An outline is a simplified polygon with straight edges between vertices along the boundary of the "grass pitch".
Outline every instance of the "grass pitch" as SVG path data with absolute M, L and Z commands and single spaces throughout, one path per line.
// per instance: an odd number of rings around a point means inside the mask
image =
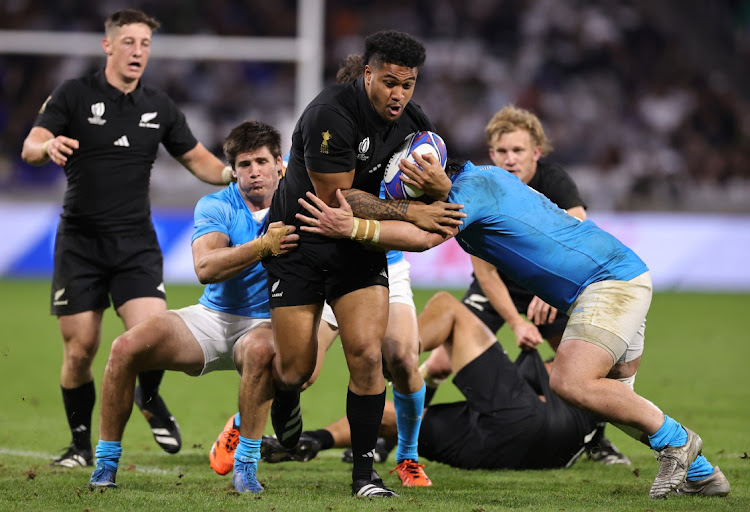
M 258 476 L 267 490 L 257 497 L 234 493 L 230 476 L 218 477 L 208 466 L 207 452 L 229 415 L 235 412 L 239 379 L 235 372 L 218 372 L 197 379 L 176 373 L 166 373 L 161 392 L 182 429 L 183 449 L 178 455 L 166 455 L 153 441 L 146 423 L 136 410 L 125 433 L 117 490 L 88 491 L 89 469 L 67 470 L 49 467 L 49 459 L 60 454 L 70 441 L 58 384 L 62 349 L 55 318 L 48 314 L 48 282 L 2 281 L 0 285 L 0 379 L 0 510 L 206 510 L 343 511 L 347 510 L 432 511 L 549 510 L 553 511 L 602 510 L 750 510 L 750 371 L 750 339 L 746 320 L 750 307 L 750 295 L 728 295 L 656 293 L 648 319 L 646 350 L 635 388 L 671 415 L 703 436 L 705 456 L 714 464 L 720 466 L 733 485 L 729 498 L 676 498 L 654 501 L 647 494 L 658 467 L 651 451 L 609 426 L 607 435 L 633 460 L 632 467 L 608 467 L 582 459 L 568 470 L 524 471 L 464 471 L 424 460 L 435 487 L 425 489 L 401 489 L 396 476 L 387 473 L 395 464 L 393 459 L 375 466 L 387 483 L 401 494 L 394 500 L 353 499 L 349 494 L 350 467 L 340 462 L 340 450 L 330 450 L 309 463 L 261 464 Z M 330 352 L 319 381 L 301 398 L 306 429 L 321 427 L 343 415 L 348 377 L 338 342 Z M 97 390 L 111 341 L 123 330 L 112 310 L 106 313 L 101 346 L 94 369 Z M 181 307 L 196 302 L 202 289 L 189 286 L 170 286 L 169 307 Z M 439 389 L 435 402 L 458 400 L 461 396 L 448 382 Z M 509 332 L 501 332 L 501 341 L 513 357 L 517 351 Z M 417 291 L 416 300 L 419 309 L 432 294 L 428 291 Z M 96 443 L 98 406 L 93 428 Z

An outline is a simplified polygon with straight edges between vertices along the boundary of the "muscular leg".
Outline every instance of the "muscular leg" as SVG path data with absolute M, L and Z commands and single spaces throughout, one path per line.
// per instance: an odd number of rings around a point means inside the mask
M 381 286 L 370 286 L 347 294 L 332 301 L 331 305 L 339 322 L 340 334 L 350 374 L 349 389 L 347 400 L 347 416 L 350 422 L 354 463 L 352 475 L 353 481 L 364 480 L 371 480 L 373 458 L 366 455 L 375 448 L 385 400 L 385 384 L 382 373 L 382 354 L 381 347 L 387 323 L 388 305 L 388 288 Z
M 190 331 L 177 314 L 166 312 L 160 315 L 151 317 L 129 330 L 114 341 L 104 373 L 101 390 L 100 439 L 107 441 L 121 441 L 126 423 L 132 410 L 133 396 L 137 372 L 148 370 L 177 370 L 193 375 L 198 375 L 204 366 L 204 356 L 201 348 Z
M 100 343 L 101 326 L 103 310 L 96 310 L 70 315 L 58 316 L 58 325 L 63 338 L 63 360 L 60 381 L 63 402 L 72 438 L 72 443 L 76 448 L 89 453 L 84 458 L 89 459 L 91 447 L 91 421 L 96 395 L 91 368 Z M 65 454 L 54 463 L 67 465 Z
M 240 433 L 234 456 L 233 486 L 240 492 L 260 492 L 264 490 L 257 480 L 256 474 L 261 454 L 261 439 L 275 393 L 273 374 L 273 362 L 274 356 L 273 333 L 270 323 L 261 325 L 247 333 L 234 347 L 235 363 L 242 373 L 239 396 L 239 407 L 241 419 Z
M 388 323 L 383 344 L 383 353 L 392 376 L 394 387 L 393 393 L 398 427 L 398 444 L 396 454 L 397 464 L 407 459 L 418 462 L 418 439 L 425 399 L 425 384 L 418 367 L 419 339 L 415 310 L 413 306 L 401 303 L 390 303 Z M 424 481 L 431 483 L 425 474 Z
M 314 371 L 317 357 L 317 332 L 323 303 L 298 306 L 275 307 L 271 311 L 271 315 L 276 356 L 274 360 L 275 371 L 279 379 L 276 385 L 279 389 L 297 390 L 310 378 Z
M 612 356 L 602 348 L 582 340 L 567 340 L 559 346 L 550 377 L 550 386 L 561 397 L 574 405 L 591 411 L 612 422 L 627 426 L 650 435 L 655 433 L 664 422 L 664 413 L 651 402 L 641 397 L 622 382 L 606 377 L 613 370 Z M 623 377 L 629 376 L 620 371 Z

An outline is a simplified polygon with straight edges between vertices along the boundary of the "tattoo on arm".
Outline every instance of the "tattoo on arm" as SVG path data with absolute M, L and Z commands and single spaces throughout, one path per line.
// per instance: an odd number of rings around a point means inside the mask
M 348 189 L 350 190 L 342 191 L 355 216 L 366 219 L 383 220 L 405 220 L 409 201 L 405 200 L 385 200 L 378 198 L 371 194 L 357 189 Z

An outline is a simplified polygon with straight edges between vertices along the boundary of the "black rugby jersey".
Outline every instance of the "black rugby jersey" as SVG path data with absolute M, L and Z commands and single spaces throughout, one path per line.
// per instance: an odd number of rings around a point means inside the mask
M 138 231 L 150 225 L 150 208 L 149 189 L 151 169 L 157 154 L 159 143 L 163 143 L 168 152 L 175 157 L 182 156 L 198 144 L 188 126 L 184 115 L 164 92 L 140 85 L 128 95 L 108 84 L 102 70 L 92 75 L 66 81 L 57 88 L 44 104 L 35 122 L 35 126 L 44 127 L 54 134 L 79 140 L 79 148 L 73 152 L 65 166 L 67 186 L 63 203 L 61 228 L 103 232 L 119 232 Z
M 274 196 L 269 215 L 270 222 L 281 220 L 287 225 L 301 225 L 295 217 L 295 213 L 306 213 L 297 202 L 298 197 L 305 198 L 305 191 L 315 191 L 306 169 L 321 173 L 335 173 L 355 171 L 352 187 L 378 196 L 386 164 L 404 138 L 415 131 L 427 130 L 434 131 L 434 127 L 418 105 L 410 101 L 399 119 L 394 123 L 386 121 L 373 110 L 365 90 L 363 77 L 349 83 L 332 85 L 324 89 L 307 107 L 296 124 L 293 134 L 289 161 L 285 177 Z M 317 236 L 297 231 L 302 236 Z

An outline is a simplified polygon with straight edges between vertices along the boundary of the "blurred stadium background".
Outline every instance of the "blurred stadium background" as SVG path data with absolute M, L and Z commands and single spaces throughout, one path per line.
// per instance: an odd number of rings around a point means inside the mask
M 297 113 L 322 85 L 332 82 L 342 58 L 361 51 L 363 36 L 388 27 L 410 32 L 425 42 L 429 54 L 414 97 L 435 123 L 452 156 L 487 162 L 483 127 L 491 115 L 508 102 L 530 109 L 540 116 L 555 148 L 550 159 L 567 166 L 582 192 L 592 218 L 636 250 L 652 268 L 657 288 L 750 291 L 750 134 L 750 0 L 703 1 L 699 0 L 461 0 L 404 1 L 320 0 L 215 0 L 211 2 L 176 0 L 60 0 L 54 1 L 5 0 L 0 3 L 0 212 L 8 228 L 0 253 L 0 277 L 47 277 L 51 271 L 51 239 L 65 183 L 61 169 L 51 164 L 37 169 L 20 160 L 21 145 L 41 105 L 56 84 L 104 65 L 100 47 L 103 19 L 115 9 L 137 6 L 162 22 L 143 81 L 166 90 L 184 109 L 197 137 L 220 156 L 222 140 L 230 128 L 248 117 L 264 120 L 281 128 L 286 151 Z M 198 182 L 164 153 L 156 162 L 152 180 L 152 200 L 160 238 L 165 250 L 167 280 L 194 283 L 189 247 L 192 208 L 197 198 L 216 189 Z M 463 286 L 469 279 L 468 259 L 454 244 L 434 253 L 412 257 L 417 286 Z

